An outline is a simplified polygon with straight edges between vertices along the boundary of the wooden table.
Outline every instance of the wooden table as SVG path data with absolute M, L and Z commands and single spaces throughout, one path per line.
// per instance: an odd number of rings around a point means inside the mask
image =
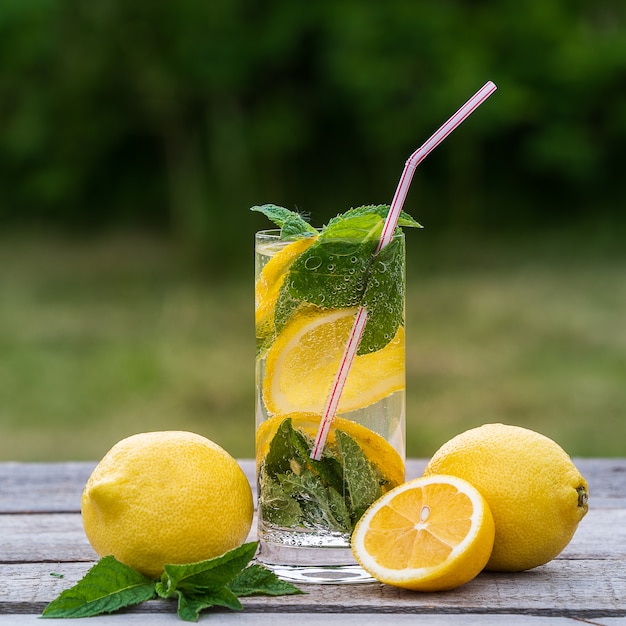
M 547 565 L 519 574 L 483 573 L 467 585 L 449 592 L 426 594 L 406 591 L 375 583 L 355 585 L 300 585 L 308 595 L 243 598 L 244 612 L 205 611 L 199 620 L 217 624 L 262 624 L 304 626 L 333 622 L 348 626 L 365 623 L 368 617 L 371 625 L 416 623 L 437 626 L 453 624 L 470 625 L 499 623 L 514 626 L 518 624 L 575 624 L 626 625 L 626 459 L 574 459 L 590 486 L 590 509 L 569 546 L 559 557 Z M 44 622 L 35 621 L 47 603 L 82 577 L 96 558 L 83 533 L 79 510 L 81 491 L 95 463 L 0 463 L 0 626 L 25 626 Z M 154 600 L 119 614 L 89 618 L 91 626 L 110 624 L 181 624 L 172 601 Z M 414 459 L 407 464 L 407 478 L 421 475 L 426 462 Z M 240 461 L 248 476 L 252 479 L 253 461 Z M 60 619 L 50 623 L 76 625 L 85 621 Z

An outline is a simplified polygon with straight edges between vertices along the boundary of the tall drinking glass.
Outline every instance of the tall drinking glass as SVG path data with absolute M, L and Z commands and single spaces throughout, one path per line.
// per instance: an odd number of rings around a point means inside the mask
M 350 534 L 364 510 L 384 493 L 404 481 L 405 439 L 405 236 L 400 232 L 376 255 L 377 241 L 342 236 L 340 228 L 336 234 L 325 238 L 314 232 L 296 238 L 282 238 L 279 230 L 260 231 L 255 237 L 256 409 L 256 462 L 258 489 L 258 512 L 259 560 L 283 578 L 304 582 L 358 582 L 371 580 L 355 562 L 350 551 Z M 359 306 L 366 306 L 369 318 L 352 365 L 320 461 L 311 459 L 311 448 Z

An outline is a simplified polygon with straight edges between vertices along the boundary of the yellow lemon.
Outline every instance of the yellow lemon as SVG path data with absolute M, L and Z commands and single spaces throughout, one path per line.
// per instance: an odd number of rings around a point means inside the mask
M 489 503 L 495 521 L 496 531 L 494 548 L 486 569 L 497 571 L 521 571 L 541 565 L 556 557 L 569 543 L 580 521 L 587 512 L 588 488 L 587 483 L 564 450 L 551 439 L 534 431 L 520 427 L 501 424 L 487 424 L 458 435 L 442 446 L 435 454 L 425 470 L 425 475 L 446 473 L 463 478 L 476 487 Z
M 274 315 L 276 303 L 283 283 L 293 262 L 307 249 L 314 243 L 318 237 L 314 236 L 296 240 L 289 244 L 272 257 L 263 268 L 255 285 L 255 321 L 257 337 L 264 337 L 274 331 Z
M 240 545 L 246 540 L 252 523 L 253 503 L 250 485 L 243 471 L 232 457 L 215 443 L 197 434 L 179 431 L 161 431 L 137 434 L 120 441 L 104 456 L 87 481 L 82 498 L 82 516 L 85 532 L 96 553 L 101 556 L 110 555 L 147 576 L 156 577 L 162 573 L 164 564 L 184 564 L 216 557 Z
M 403 459 L 393 446 L 377 433 L 353 421 L 338 416 L 333 419 L 326 442 L 327 446 L 334 446 L 336 439 L 336 430 L 340 430 L 351 436 L 359 445 L 370 462 L 374 464 L 389 481 L 392 486 L 404 483 L 405 467 Z M 293 428 L 300 430 L 312 438 L 316 436 L 321 418 L 319 415 L 306 413 L 294 413 L 285 415 L 277 415 L 263 422 L 257 430 L 256 437 L 256 452 L 257 464 L 261 463 L 268 453 L 270 444 L 282 422 L 286 419 L 291 419 Z
M 282 330 L 268 351 L 263 386 L 263 399 L 269 413 L 282 414 L 297 412 L 322 413 L 346 346 L 353 324 L 357 308 L 326 310 L 310 305 L 298 311 Z M 404 329 L 401 325 L 394 338 L 383 348 L 373 353 L 356 356 L 350 369 L 338 408 L 338 413 L 345 413 L 371 405 L 405 386 L 404 352 L 405 352 Z
M 408 481 L 385 494 L 368 509 L 356 525 L 351 541 L 352 551 L 356 559 L 371 576 L 387 584 L 419 591 L 438 591 L 452 589 L 470 581 L 483 569 L 490 556 L 494 540 L 494 521 L 485 499 L 472 485 L 454 476 L 434 475 Z

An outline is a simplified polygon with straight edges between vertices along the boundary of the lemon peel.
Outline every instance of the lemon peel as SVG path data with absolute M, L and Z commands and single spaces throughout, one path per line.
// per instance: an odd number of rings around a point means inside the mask
M 545 564 L 557 556 L 568 544 L 588 509 L 588 485 L 568 455 L 556 442 L 541 434 L 523 427 L 501 424 L 486 424 L 460 434 L 443 445 L 434 455 L 425 469 L 424 475 L 445 473 L 460 477 L 470 482 L 481 492 L 489 504 L 496 524 L 495 547 L 486 568 L 495 571 L 522 571 Z
M 181 431 L 160 431 L 130 436 L 114 445 L 94 469 L 84 489 L 81 503 L 82 521 L 87 538 L 99 556 L 113 555 L 117 560 L 150 577 L 157 577 L 162 573 L 164 564 L 184 564 L 214 558 L 242 544 L 250 531 L 253 514 L 253 500 L 250 486 L 244 472 L 230 455 L 215 443 L 197 434 Z

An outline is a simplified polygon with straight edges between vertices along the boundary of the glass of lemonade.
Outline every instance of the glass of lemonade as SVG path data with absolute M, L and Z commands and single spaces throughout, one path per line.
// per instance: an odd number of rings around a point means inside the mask
M 297 214 L 273 205 L 254 207 L 281 227 L 255 234 L 256 409 L 256 461 L 258 492 L 258 532 L 260 547 L 257 559 L 284 578 L 301 582 L 358 582 L 371 580 L 352 558 L 349 540 L 354 526 L 367 507 L 387 491 L 404 481 L 405 435 L 405 236 L 398 227 L 391 242 L 376 253 L 387 206 L 374 206 L 355 208 L 332 220 L 322 229 L 314 229 Z M 313 444 L 359 306 L 366 307 L 369 317 L 349 372 L 320 460 L 310 458 Z M 420 226 L 403 213 L 399 226 Z

